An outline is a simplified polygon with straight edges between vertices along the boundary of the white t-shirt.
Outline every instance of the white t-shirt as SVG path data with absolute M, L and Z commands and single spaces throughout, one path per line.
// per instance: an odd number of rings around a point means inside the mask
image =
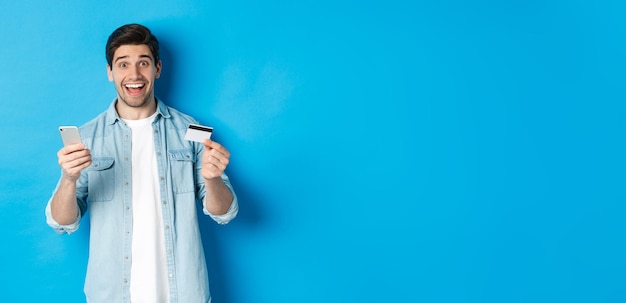
M 163 219 L 160 198 L 158 175 L 154 142 L 154 134 L 152 123 L 157 113 L 148 118 L 139 120 L 123 120 L 132 130 L 132 163 L 131 167 L 132 177 L 132 206 L 133 228 L 131 270 L 130 281 L 130 290 L 131 302 L 135 303 L 148 302 L 152 303 L 169 302 L 169 289 L 167 277 L 167 268 L 163 229 Z

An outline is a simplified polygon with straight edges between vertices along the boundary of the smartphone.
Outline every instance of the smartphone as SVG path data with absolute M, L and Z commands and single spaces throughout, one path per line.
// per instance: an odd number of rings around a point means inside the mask
M 59 130 L 64 146 L 68 146 L 69 145 L 82 143 L 79 132 L 78 127 L 74 126 L 61 126 L 60 125 Z

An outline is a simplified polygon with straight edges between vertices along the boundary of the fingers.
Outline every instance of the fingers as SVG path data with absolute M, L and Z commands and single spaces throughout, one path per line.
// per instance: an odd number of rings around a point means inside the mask
M 91 164 L 91 158 L 90 154 L 85 156 L 81 157 L 71 160 L 65 161 L 60 162 L 61 167 L 65 170 L 78 170 L 78 172 Z
M 204 140 L 205 150 L 202 157 L 202 174 L 205 179 L 209 179 L 219 177 L 222 175 L 229 163 L 230 153 L 227 149 L 218 143 L 210 140 Z
M 221 171 L 225 170 L 229 162 L 229 159 L 224 157 L 215 156 L 210 154 L 207 154 L 207 155 L 203 157 L 203 165 L 207 166 L 210 168 L 214 167 Z
M 84 144 L 75 144 L 73 145 L 69 145 L 64 147 L 58 151 L 57 155 L 59 159 L 63 158 L 67 158 L 69 157 L 71 159 L 76 158 L 82 156 L 86 153 L 89 153 L 89 150 L 85 149 L 85 148 Z
M 76 151 L 83 150 L 85 149 L 85 145 L 82 143 L 78 143 L 80 144 L 74 144 L 65 146 L 59 150 L 58 155 L 64 154 L 68 154 Z
M 230 154 L 228 150 L 220 144 L 216 142 L 209 139 L 206 139 L 203 143 L 206 149 L 211 150 L 215 150 L 220 153 L 227 157 L 230 157 Z
M 91 155 L 89 150 L 85 148 L 84 144 L 77 144 L 73 145 L 70 145 L 63 148 L 57 153 L 58 157 L 58 162 L 61 167 L 63 171 L 64 176 L 72 180 L 76 180 L 80 176 L 80 172 L 91 164 Z

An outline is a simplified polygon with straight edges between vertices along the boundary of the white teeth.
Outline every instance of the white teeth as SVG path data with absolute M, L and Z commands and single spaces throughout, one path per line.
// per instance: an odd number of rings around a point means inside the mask
M 144 84 L 126 84 L 125 86 L 128 88 L 140 88 L 144 86 Z

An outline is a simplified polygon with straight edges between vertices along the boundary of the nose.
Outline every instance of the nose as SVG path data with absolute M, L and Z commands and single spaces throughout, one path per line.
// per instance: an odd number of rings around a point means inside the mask
M 129 70 L 129 75 L 131 78 L 132 79 L 136 79 L 140 78 L 140 67 L 137 65 L 132 65 L 132 66 Z

